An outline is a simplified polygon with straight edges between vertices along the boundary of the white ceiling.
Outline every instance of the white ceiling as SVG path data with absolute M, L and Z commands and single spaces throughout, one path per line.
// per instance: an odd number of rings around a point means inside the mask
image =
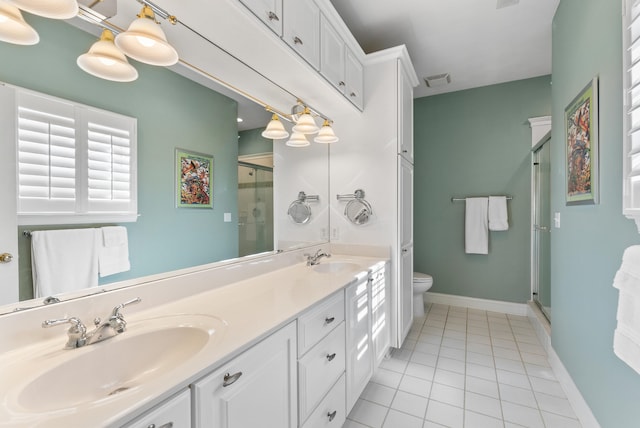
M 560 0 L 395 0 L 391 1 L 373 0 L 330 0 L 365 52 L 369 53 L 402 44 L 406 45 L 421 84 L 414 90 L 414 98 L 551 74 L 551 44 L 552 20 Z M 422 78 L 443 73 L 450 73 L 452 83 L 440 88 L 428 88 Z

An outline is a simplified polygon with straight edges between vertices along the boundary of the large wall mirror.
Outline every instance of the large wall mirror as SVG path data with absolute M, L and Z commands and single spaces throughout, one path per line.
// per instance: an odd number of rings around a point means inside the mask
M 4 59 L 0 71 L 0 81 L 53 96 L 138 118 L 138 222 L 124 223 L 128 231 L 131 270 L 101 279 L 101 285 L 222 261 L 264 252 L 284 251 L 328 241 L 329 150 L 327 145 L 315 144 L 305 148 L 286 147 L 282 140 L 266 140 L 259 135 L 271 116 L 256 99 L 285 111 L 296 103 L 296 97 L 274 84 L 221 49 L 182 26 L 162 21 L 162 27 L 180 55 L 181 62 L 170 69 L 150 66 L 131 60 L 140 77 L 132 83 L 116 83 L 100 79 L 85 73 L 76 64 L 76 59 L 96 41 L 101 29 L 76 18 L 70 22 L 51 20 L 25 14 L 26 19 L 40 34 L 40 43 L 33 46 L 20 46 L 0 42 L 0 56 Z M 175 199 L 174 156 L 176 147 L 213 155 L 213 209 L 176 208 Z M 23 231 L 53 229 L 62 226 L 20 225 L 16 231 L 19 241 L 19 283 L 1 286 L 19 288 L 20 301 L 32 299 L 30 243 Z M 301 191 L 320 197 L 311 204 L 313 215 L 309 222 L 298 224 L 287 217 L 287 209 Z M 117 14 L 108 20 L 125 29 L 139 11 L 140 5 L 136 0 L 117 0 Z M 233 84 L 224 87 L 210 77 L 215 76 Z M 31 301 L 12 306 L 31 306 L 39 302 Z M 0 313 L 12 310 L 11 304 L 0 308 Z M 67 225 L 63 228 L 96 226 L 92 225 Z M 15 141 L 1 141 L 0 144 L 15 144 Z

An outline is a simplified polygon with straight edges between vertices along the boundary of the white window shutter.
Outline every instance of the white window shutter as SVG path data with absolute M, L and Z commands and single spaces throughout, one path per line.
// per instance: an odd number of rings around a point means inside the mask
M 625 12 L 623 30 L 623 53 L 625 66 L 624 71 L 625 101 L 625 118 L 624 118 L 626 134 L 625 138 L 623 166 L 624 182 L 623 188 L 624 202 L 623 212 L 627 217 L 635 219 L 640 232 L 640 1 L 628 1 Z

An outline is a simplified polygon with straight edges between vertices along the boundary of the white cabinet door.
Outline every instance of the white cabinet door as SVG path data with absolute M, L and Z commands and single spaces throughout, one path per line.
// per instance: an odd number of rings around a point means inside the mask
M 338 89 L 341 93 L 345 93 L 345 45 L 341 37 L 329 22 L 326 17 L 322 14 L 320 29 L 320 71 L 323 76 Z
M 399 59 L 397 64 L 398 86 L 398 144 L 399 154 L 408 160 L 412 165 L 414 161 L 413 126 L 413 88 Z
M 151 427 L 158 428 L 191 428 L 191 412 L 190 391 L 187 389 L 157 406 L 131 423 L 125 425 L 123 428 L 147 428 Z
M 345 57 L 346 62 L 345 77 L 345 94 L 351 102 L 361 110 L 364 108 L 364 72 L 363 67 L 354 54 L 347 48 Z
M 407 335 L 413 320 L 413 205 L 413 179 L 414 167 L 404 156 L 398 156 L 398 247 L 400 251 L 399 257 L 400 261 L 397 276 L 398 325 L 399 329 L 398 334 L 401 343 Z
M 320 33 L 319 29 L 320 23 L 320 11 L 317 5 L 311 0 L 283 0 L 283 39 L 303 58 L 312 65 L 315 69 L 319 69 L 319 47 L 320 43 L 319 39 Z
M 389 312 L 390 304 L 390 281 L 388 269 L 388 262 L 383 269 L 374 270 L 371 275 L 371 308 L 372 318 L 371 333 L 373 346 L 374 364 L 374 369 L 379 366 L 386 354 L 390 345 L 390 316 Z
M 373 354 L 371 338 L 371 314 L 370 291 L 368 277 L 360 282 L 347 287 L 345 294 L 347 331 L 346 329 L 346 337 L 347 358 L 346 363 L 346 379 L 347 413 L 350 411 L 367 384 L 373 373 Z
M 401 252 L 398 291 L 398 302 L 399 306 L 398 311 L 399 332 L 400 344 L 404 341 L 412 325 L 413 319 L 413 257 L 413 244 L 401 249 Z
M 206 377 L 192 385 L 194 396 L 194 426 L 210 428 L 245 428 L 250 427 L 273 428 L 293 428 L 297 426 L 297 387 L 296 364 L 296 327 L 295 322 L 284 327 Z
M 282 0 L 240 0 L 243 4 L 279 36 L 282 36 L 282 29 L 283 25 L 282 22 Z
M 403 248 L 413 243 L 413 220 L 414 166 L 408 160 L 399 155 L 398 160 L 398 206 L 399 210 L 398 215 L 399 225 L 398 223 L 399 243 L 399 247 Z

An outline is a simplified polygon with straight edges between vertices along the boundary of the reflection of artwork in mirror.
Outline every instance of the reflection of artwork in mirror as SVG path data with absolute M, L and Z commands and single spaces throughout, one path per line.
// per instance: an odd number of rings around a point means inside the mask
M 188 207 L 213 208 L 212 182 L 213 156 L 188 151 L 181 149 L 176 149 L 177 207 Z
M 573 204 L 598 203 L 598 120 L 597 116 L 598 110 L 598 79 L 594 78 L 574 99 L 565 110 L 566 154 L 566 201 L 568 205 Z

